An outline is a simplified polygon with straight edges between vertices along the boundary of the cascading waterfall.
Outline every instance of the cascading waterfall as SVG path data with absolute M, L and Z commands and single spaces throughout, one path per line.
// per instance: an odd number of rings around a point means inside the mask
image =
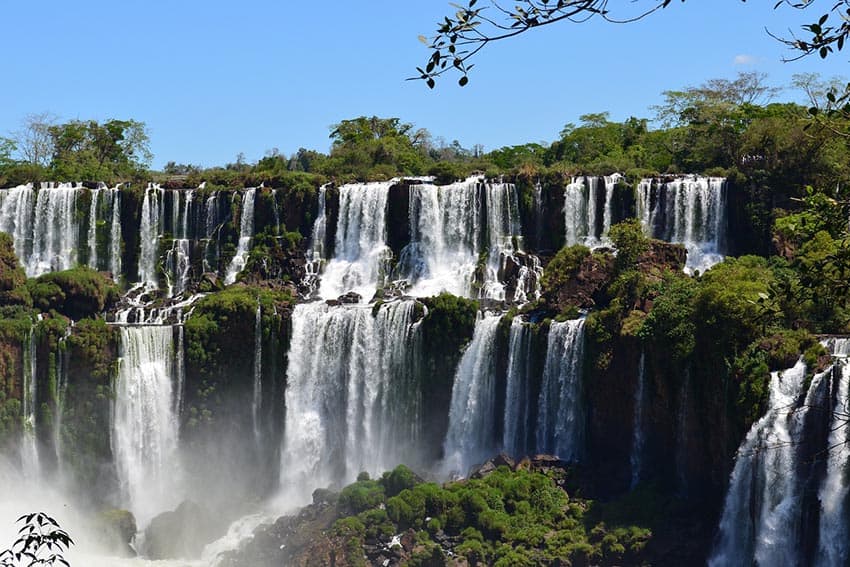
M 836 360 L 837 368 L 833 375 L 837 380 L 831 427 L 827 445 L 828 451 L 826 476 L 819 490 L 818 497 L 820 502 L 819 541 L 815 565 L 819 567 L 827 567 L 837 565 L 846 565 L 850 556 L 850 527 L 848 523 L 848 492 L 850 492 L 850 482 L 847 475 L 847 468 L 850 461 L 850 394 L 850 339 L 844 338 L 828 339 L 828 346 Z
M 253 383 L 252 410 L 252 417 L 255 440 L 259 447 L 261 439 L 260 431 L 259 414 L 262 402 L 262 309 L 258 300 L 255 318 L 254 337 Z
M 613 215 L 613 198 L 615 185 L 623 177 L 618 174 L 602 177 L 602 178 L 591 176 L 573 178 L 565 188 L 565 203 L 564 207 L 565 223 L 565 241 L 566 245 L 582 244 L 593 247 L 603 245 L 607 239 L 607 235 L 612 223 Z M 600 185 L 600 179 L 604 185 L 604 194 Z M 603 212 L 600 216 L 600 206 Z
M 326 262 L 319 289 L 320 296 L 325 299 L 334 298 L 351 291 L 358 293 L 363 298 L 369 301 L 377 288 L 382 286 L 387 270 L 386 264 L 391 253 L 386 243 L 386 212 L 389 189 L 393 182 L 347 184 L 340 188 L 339 213 L 334 258 Z
M 649 236 L 684 245 L 688 251 L 686 270 L 690 272 L 697 270 L 702 271 L 723 260 L 725 245 L 726 217 L 726 182 L 724 178 L 690 176 L 666 182 L 646 178 L 639 183 L 637 199 L 638 216 Z
M 22 391 L 22 404 L 21 408 L 23 421 L 22 425 L 21 452 L 22 471 L 25 478 L 34 479 L 40 478 L 41 471 L 36 428 L 37 388 L 37 350 L 34 338 L 34 328 L 31 328 L 24 346 L 24 357 Z
M 44 186 L 37 191 L 30 184 L 0 191 L 0 231 L 9 233 L 13 237 L 15 251 L 28 277 L 35 277 L 51 271 L 70 269 L 76 265 L 80 234 L 76 211 L 76 196 L 80 189 L 68 184 L 60 184 L 56 186 Z
M 244 268 L 247 262 L 250 247 L 254 234 L 254 212 L 256 188 L 249 188 L 244 191 L 242 198 L 240 225 L 240 234 L 236 253 L 229 265 L 226 271 L 225 278 L 225 284 L 229 285 L 235 282 L 237 276 Z
M 416 373 L 418 345 L 417 303 L 410 301 L 395 301 L 374 307 L 363 305 L 332 307 L 322 302 L 297 305 L 292 314 L 292 338 L 289 350 L 285 399 L 286 414 L 281 465 L 281 484 L 284 497 L 290 504 L 308 501 L 313 489 L 353 480 L 361 470 L 377 474 L 402 462 L 415 463 L 419 425 L 419 391 Z
M 430 296 L 445 291 L 464 297 L 480 297 L 505 300 L 505 287 L 500 278 L 507 261 L 513 260 L 520 264 L 519 284 L 512 300 L 519 301 L 535 296 L 538 271 L 533 262 L 518 262 L 517 257 L 522 250 L 521 244 L 522 236 L 516 187 L 507 183 L 486 182 L 480 178 L 474 177 L 461 182 L 440 186 L 429 183 L 412 184 L 410 188 L 409 215 L 411 230 L 411 241 L 401 253 L 398 271 L 400 277 L 413 284 L 408 293 L 414 296 Z M 486 253 L 486 262 L 481 261 Z
M 502 448 L 510 455 L 518 456 L 528 454 L 529 420 L 531 397 L 529 389 L 529 380 L 532 374 L 532 335 L 530 326 L 523 321 L 521 317 L 517 316 L 513 319 L 509 333 L 509 352 L 507 372 Z
M 630 457 L 631 475 L 630 489 L 634 489 L 640 481 L 643 470 L 643 456 L 645 448 L 645 421 L 643 411 L 646 398 L 646 371 L 645 352 L 642 350 L 639 363 L 637 383 L 634 396 L 633 438 Z
M 190 252 L 190 240 L 189 221 L 194 194 L 194 190 L 173 190 L 172 224 L 173 238 L 172 248 L 166 253 L 166 276 L 168 280 L 168 296 L 181 295 L 187 288 L 189 283 L 191 263 Z M 183 203 L 181 208 L 181 199 Z
M 55 356 L 55 363 L 56 383 L 54 395 L 55 403 L 55 414 L 53 424 L 53 441 L 57 466 L 61 478 L 64 469 L 63 465 L 64 458 L 62 446 L 62 438 L 61 433 L 65 407 L 65 397 L 68 383 L 69 353 L 65 346 L 68 336 L 70 336 L 70 328 L 68 328 L 64 336 L 59 339 L 57 351 L 52 355 Z
M 173 331 L 171 326 L 120 326 L 120 357 L 118 374 L 115 385 L 115 396 L 111 430 L 112 449 L 121 491 L 122 502 L 135 516 L 140 525 L 145 525 L 156 514 L 173 506 L 179 498 L 177 492 L 180 476 L 177 454 L 178 424 L 174 401 L 174 366 Z
M 218 192 L 214 192 L 206 199 L 204 207 L 205 231 L 206 244 L 204 254 L 204 271 L 216 271 L 218 264 L 218 257 L 219 253 L 218 246 L 218 239 L 216 234 L 220 227 L 218 223 Z
M 318 214 L 313 226 L 311 237 L 310 245 L 307 251 L 306 257 L 304 285 L 309 291 L 307 295 L 310 295 L 316 291 L 320 281 L 321 272 L 324 265 L 327 254 L 325 249 L 327 230 L 326 197 L 327 185 L 322 185 L 319 189 L 317 200 L 318 200 Z
M 482 462 L 492 454 L 495 448 L 495 440 L 491 439 L 495 426 L 495 396 L 496 337 L 500 316 L 488 313 L 478 316 L 472 340 L 463 355 L 455 374 L 450 406 L 448 431 L 444 445 L 444 470 L 449 473 L 465 475 L 473 465 Z
M 110 255 L 109 268 L 115 281 L 118 281 L 122 271 L 121 248 L 121 230 L 120 189 L 116 187 L 108 190 L 110 208 L 111 212 L 110 243 Z
M 89 222 L 87 238 L 89 253 L 88 265 L 97 270 L 99 266 L 98 260 L 97 239 L 98 199 L 103 189 L 99 187 L 91 191 L 91 198 L 89 216 L 88 222 Z
M 157 269 L 156 271 L 161 226 L 160 222 L 161 216 L 160 202 L 162 201 L 162 189 L 157 185 L 152 184 L 146 188 L 142 204 L 139 239 L 140 239 L 139 273 L 140 281 L 145 284 L 154 288 L 158 286 Z
M 551 323 L 547 341 L 547 351 L 540 393 L 537 435 L 537 451 L 554 454 L 565 460 L 575 461 L 581 458 L 584 436 L 584 419 L 582 395 L 582 387 L 584 332 L 584 319 Z
M 801 565 L 800 523 L 803 479 L 800 472 L 802 443 L 807 415 L 811 408 L 820 406 L 821 392 L 837 368 L 831 368 L 813 377 L 806 396 L 802 396 L 806 378 L 806 365 L 801 359 L 792 369 L 771 374 L 769 412 L 753 425 L 739 449 L 724 506 L 717 543 L 709 561 L 711 567 L 735 565 Z M 820 555 L 820 565 L 841 565 L 830 560 L 846 552 L 846 543 L 833 547 L 832 535 L 846 531 L 846 518 L 841 518 L 833 525 L 829 516 L 834 510 L 828 504 L 821 509 L 821 520 L 831 524 L 820 535 L 820 549 L 829 548 L 828 553 Z M 836 472 L 835 466 L 828 466 L 827 479 L 823 482 L 819 497 L 839 495 L 831 492 L 833 488 L 846 486 L 843 470 L 839 474 L 842 478 L 835 483 L 830 482 L 830 472 Z M 829 442 L 846 434 L 845 423 L 832 424 Z M 829 455 L 830 462 L 842 469 L 848 464 L 840 452 Z M 839 498 L 828 502 L 842 508 L 844 502 Z M 844 369 L 842 364 L 840 381 L 844 380 Z M 843 405 L 847 403 L 846 397 L 837 401 Z M 838 350 L 844 350 L 843 340 Z

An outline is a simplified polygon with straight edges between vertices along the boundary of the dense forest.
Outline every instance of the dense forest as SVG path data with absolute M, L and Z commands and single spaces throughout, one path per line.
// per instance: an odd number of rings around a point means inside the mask
M 550 144 L 530 143 L 490 150 L 442 141 L 398 118 L 356 117 L 332 126 L 329 153 L 306 149 L 208 168 L 172 162 L 154 172 L 144 123 L 133 120 L 61 122 L 47 115 L 32 116 L 0 142 L 0 404 L 0 448 L 27 476 L 68 489 L 93 518 L 95 546 L 154 559 L 208 558 L 204 546 L 227 536 L 227 525 L 273 499 L 306 507 L 260 524 L 249 542 L 216 558 L 220 565 L 602 565 L 742 564 L 790 553 L 801 563 L 833 564 L 848 557 L 839 535 L 850 525 L 844 469 L 847 445 L 845 338 L 850 332 L 850 121 L 830 106 L 830 86 L 814 76 L 799 76 L 788 90 L 808 103 L 772 102 L 779 94 L 760 74 L 746 73 L 666 93 L 654 117 L 613 122 L 606 112 L 584 115 Z M 776 524 L 794 532 L 781 547 L 759 530 Z M 740 448 L 773 455 L 751 465 Z M 763 488 L 781 474 L 791 479 L 787 488 Z M 463 264 L 441 280 L 441 268 Z

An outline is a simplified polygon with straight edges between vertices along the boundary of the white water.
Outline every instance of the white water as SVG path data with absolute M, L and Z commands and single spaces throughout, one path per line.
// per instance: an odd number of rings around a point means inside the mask
M 122 271 L 121 246 L 121 226 L 120 191 L 118 187 L 108 190 L 110 202 L 111 216 L 110 239 L 110 255 L 109 268 L 115 281 L 119 281 Z
M 587 176 L 573 178 L 565 188 L 565 203 L 564 207 L 565 223 L 565 245 L 581 244 L 592 247 L 602 246 L 608 242 L 607 235 L 612 223 L 613 213 L 613 194 L 615 185 L 622 178 L 618 173 L 610 176 L 600 177 Z M 600 179 L 605 186 L 600 187 Z M 602 214 L 598 214 L 601 206 Z
M 509 336 L 509 350 L 502 446 L 505 452 L 513 456 L 521 456 L 528 453 L 529 419 L 531 397 L 528 385 L 532 375 L 532 352 L 532 335 L 530 326 L 523 321 L 521 317 L 517 316 L 512 321 Z
M 70 269 L 76 265 L 80 236 L 80 230 L 76 213 L 76 196 L 79 189 L 68 183 L 35 190 L 31 184 L 0 191 L 0 231 L 9 233 L 13 237 L 15 252 L 29 277 L 35 277 L 51 271 Z
M 261 306 L 258 300 L 255 318 L 254 335 L 253 383 L 252 408 L 252 418 L 255 441 L 260 447 L 261 438 L 259 418 L 259 414 L 262 404 L 262 313 Z
M 240 223 L 240 234 L 236 253 L 229 265 L 226 271 L 225 278 L 225 284 L 229 285 L 235 282 L 237 276 L 244 268 L 247 262 L 251 244 L 254 234 L 254 210 L 255 204 L 256 188 L 249 188 L 244 191 L 242 199 Z
M 386 244 L 386 209 L 389 188 L 394 181 L 351 184 L 340 187 L 340 198 L 334 257 L 326 263 L 319 288 L 319 296 L 325 299 L 335 298 L 350 291 L 358 293 L 364 301 L 369 301 L 377 288 L 382 286 L 387 272 L 386 263 L 390 256 L 390 251 Z M 321 234 L 322 229 L 317 229 L 317 234 Z M 314 237 L 314 243 L 320 241 Z
M 821 505 L 820 518 L 820 538 L 815 565 L 819 567 L 828 567 L 838 565 L 846 565 L 850 554 L 850 526 L 848 526 L 848 492 L 850 488 L 848 484 L 847 468 L 850 461 L 850 382 L 850 365 L 847 358 L 850 353 L 850 339 L 829 339 L 829 348 L 836 357 L 836 370 L 834 375 L 838 382 L 835 392 L 832 421 L 828 442 L 828 451 L 826 476 L 820 488 L 818 495 Z
M 709 561 L 711 567 L 758 564 L 763 565 L 794 565 L 798 562 L 797 513 L 799 504 L 793 442 L 805 413 L 796 406 L 805 380 L 806 367 L 801 358 L 794 367 L 783 372 L 771 372 L 769 406 L 769 412 L 752 426 L 738 452 L 722 514 L 718 541 Z
M 189 220 L 194 194 L 194 190 L 172 190 L 172 222 L 173 240 L 171 249 L 166 252 L 165 268 L 168 285 L 167 293 L 169 297 L 184 293 L 189 285 L 191 264 L 190 251 L 190 237 Z
M 572 461 L 579 460 L 582 453 L 584 437 L 584 418 L 582 392 L 583 355 L 584 341 L 584 319 L 551 323 L 547 341 L 547 351 L 538 406 L 537 451 L 556 455 L 565 460 Z
M 140 281 L 150 287 L 156 288 L 158 284 L 157 271 L 157 261 L 161 226 L 160 222 L 161 216 L 161 204 L 163 190 L 157 185 L 150 185 L 146 188 L 142 204 L 139 237 L 140 241 L 139 274 Z
M 690 272 L 697 270 L 704 271 L 724 259 L 726 223 L 726 182 L 724 178 L 690 176 L 662 183 L 652 179 L 645 179 L 639 182 L 637 200 L 638 216 L 641 220 L 645 231 L 649 236 L 684 245 L 688 251 L 686 270 Z
M 174 370 L 173 331 L 171 326 L 123 326 L 118 328 L 121 335 L 119 369 L 115 385 L 115 397 L 111 431 L 112 448 L 121 491 L 122 505 L 133 513 L 139 526 L 145 526 L 157 513 L 172 509 L 180 500 L 180 471 L 177 452 L 178 424 L 175 412 L 173 374 Z
M 443 469 L 446 473 L 466 475 L 471 467 L 484 461 L 493 454 L 495 447 L 491 437 L 495 427 L 495 396 L 496 336 L 500 316 L 488 313 L 478 316 L 472 340 L 465 351 L 455 374 L 450 406 L 448 431 L 444 445 L 444 460 Z
M 101 187 L 91 191 L 91 198 L 89 216 L 89 222 L 87 238 L 89 253 L 89 258 L 88 265 L 95 269 L 99 268 L 97 252 L 97 230 L 98 208 L 99 197 L 102 191 Z
M 34 328 L 31 328 L 23 351 L 24 358 L 22 392 L 22 406 L 23 428 L 21 442 L 21 453 L 22 471 L 25 478 L 41 479 L 41 470 L 36 427 L 36 410 L 38 406 L 37 391 L 37 347 L 34 337 Z
M 631 473 L 631 479 L 630 488 L 634 489 L 640 481 L 643 470 L 643 456 L 645 449 L 645 422 L 643 412 L 646 399 L 646 381 L 645 352 L 642 351 L 639 364 L 638 377 L 634 397 L 633 437 L 630 457 Z
M 524 267 L 520 278 L 522 282 L 513 297 L 505 298 L 505 286 L 500 280 L 500 275 L 507 261 L 515 258 L 521 250 L 522 233 L 519 218 L 517 190 L 513 184 L 488 182 L 476 176 L 464 181 L 442 186 L 425 183 L 410 185 L 409 215 L 412 241 L 401 252 L 398 269 L 400 277 L 407 280 L 412 286 L 407 293 L 419 297 L 436 295 L 444 291 L 460 296 L 518 300 L 523 301 L 536 293 L 537 270 Z
M 353 481 L 361 470 L 376 474 L 395 467 L 399 463 L 415 463 L 419 421 L 418 390 L 415 377 L 418 323 L 414 321 L 415 303 L 411 301 L 383 303 L 374 315 L 372 306 L 360 305 L 332 307 L 320 302 L 297 305 L 292 316 L 292 338 L 288 357 L 285 426 L 281 465 L 282 500 L 290 505 L 308 503 L 313 489 Z

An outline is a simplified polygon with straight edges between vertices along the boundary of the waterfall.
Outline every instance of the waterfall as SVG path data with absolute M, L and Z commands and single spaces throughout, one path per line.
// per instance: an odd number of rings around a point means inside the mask
M 798 407 L 806 375 L 806 367 L 801 358 L 793 368 L 771 374 L 768 413 L 752 426 L 739 450 L 725 501 L 717 544 L 709 561 L 709 566 L 748 565 L 798 565 L 799 481 L 797 471 L 796 448 L 811 395 L 825 373 L 815 377 L 804 405 Z
M 565 223 L 565 245 L 583 244 L 592 247 L 600 246 L 607 242 L 607 235 L 612 223 L 613 215 L 613 196 L 616 183 L 623 178 L 618 174 L 602 177 L 574 177 L 565 188 L 565 203 L 564 207 Z M 604 194 L 599 182 L 601 178 L 604 185 Z M 601 205 L 603 214 L 598 211 Z
M 494 453 L 495 443 L 491 437 L 495 428 L 495 393 L 496 337 L 500 316 L 489 314 L 478 315 L 472 340 L 463 355 L 455 374 L 450 406 L 448 431 L 444 445 L 444 470 L 449 473 L 465 475 L 472 466 L 482 462 Z
M 252 411 L 252 417 L 255 440 L 259 446 L 261 439 L 259 417 L 262 401 L 262 313 L 260 303 L 258 299 L 255 319 L 254 336 L 253 384 Z
M 688 251 L 686 270 L 692 272 L 696 270 L 703 271 L 722 260 L 725 246 L 726 216 L 725 178 L 689 176 L 667 182 L 645 179 L 640 182 L 638 188 L 638 216 L 649 236 L 684 245 Z
M 584 438 L 584 419 L 582 393 L 583 353 L 584 342 L 584 318 L 562 322 L 551 322 L 547 342 L 547 350 L 540 393 L 537 435 L 537 451 L 555 454 L 565 460 L 577 461 L 581 456 Z
M 630 488 L 634 489 L 640 481 L 643 470 L 643 455 L 645 448 L 645 421 L 643 413 L 646 397 L 646 374 L 645 353 L 642 349 L 639 365 L 637 383 L 634 398 L 633 437 L 630 457 L 631 473 L 631 479 Z
M 142 204 L 139 238 L 140 242 L 139 273 L 140 281 L 148 286 L 156 288 L 158 284 L 157 269 L 157 262 L 161 224 L 161 216 L 160 201 L 162 201 L 162 189 L 157 185 L 151 184 L 146 188 Z
M 110 202 L 111 216 L 110 239 L 110 259 L 109 268 L 115 281 L 119 281 L 122 271 L 121 248 L 121 226 L 120 191 L 118 187 L 108 190 Z
M 303 284 L 309 291 L 307 295 L 311 295 L 316 291 L 320 281 L 321 272 L 328 254 L 325 249 L 327 229 L 326 198 L 327 185 L 323 185 L 319 188 L 318 197 L 318 213 L 312 229 L 310 244 L 306 255 L 307 261 L 305 265 L 305 275 Z
M 509 333 L 509 353 L 507 371 L 505 408 L 502 447 L 508 454 L 518 457 L 528 453 L 529 419 L 531 396 L 528 385 L 532 375 L 532 334 L 530 326 L 523 321 L 521 317 L 517 316 L 512 321 Z
M 177 344 L 175 350 L 175 371 L 176 391 L 174 407 L 174 413 L 177 418 L 183 413 L 185 396 L 185 383 L 186 379 L 185 360 L 184 331 L 184 327 L 181 321 L 181 324 L 175 325 L 177 333 Z M 177 319 L 182 321 L 182 312 Z
M 389 189 L 393 181 L 389 182 L 348 184 L 340 187 L 339 213 L 334 256 L 326 265 L 322 276 L 319 293 L 322 298 L 334 298 L 353 290 L 366 300 L 371 299 L 376 289 L 382 285 L 390 252 L 386 244 L 386 208 Z
M 415 463 L 419 424 L 419 387 L 415 372 L 418 338 L 415 301 L 395 301 L 375 307 L 362 305 L 332 307 L 322 302 L 296 305 L 292 315 L 292 337 L 288 358 L 285 399 L 286 414 L 281 465 L 281 489 L 289 503 L 308 502 L 313 489 L 354 480 L 361 470 L 377 475 L 401 462 Z
M 218 221 L 218 193 L 214 191 L 206 200 L 204 207 L 205 209 L 205 238 L 207 240 L 204 253 L 203 269 L 207 272 L 218 270 L 218 239 L 216 233 L 220 228 Z M 211 257 L 214 261 L 213 265 L 210 263 Z
M 165 263 L 168 286 L 167 294 L 169 297 L 183 293 L 187 289 L 190 279 L 190 271 L 191 267 L 190 254 L 190 243 L 189 239 L 181 239 L 173 239 L 172 246 L 166 253 Z
M 65 398 L 68 381 L 69 360 L 70 356 L 66 346 L 67 337 L 70 335 L 71 328 L 68 328 L 65 335 L 59 339 L 57 351 L 55 353 L 56 375 L 55 404 L 55 416 L 53 424 L 53 440 L 57 466 L 60 476 L 63 472 L 63 466 L 64 456 L 62 448 L 62 436 L 61 436 L 65 405 Z
M 229 265 L 226 271 L 225 278 L 225 284 L 229 285 L 235 282 L 237 276 L 244 268 L 247 262 L 251 243 L 254 235 L 254 212 L 256 188 L 249 188 L 243 192 L 241 211 L 240 224 L 240 234 L 236 253 Z
M 828 442 L 828 451 L 826 476 L 820 488 L 818 495 L 820 503 L 820 538 L 815 565 L 820 566 L 846 565 L 850 556 L 848 516 L 848 493 L 850 489 L 848 485 L 847 468 L 850 461 L 850 424 L 847 419 L 850 414 L 850 365 L 847 358 L 850 353 L 850 339 L 829 339 L 829 346 L 837 360 L 835 375 L 838 381 Z
M 24 356 L 22 390 L 22 426 L 21 451 L 22 470 L 26 479 L 38 479 L 41 475 L 40 461 L 38 447 L 36 410 L 38 406 L 37 391 L 37 347 L 34 337 L 34 327 L 31 326 L 23 351 Z
M 144 525 L 157 513 L 170 508 L 177 500 L 176 488 L 179 482 L 179 466 L 177 461 L 178 421 L 174 408 L 173 375 L 174 365 L 173 334 L 171 326 L 121 326 L 119 370 L 115 385 L 115 396 L 111 429 L 111 443 L 121 491 L 122 504 L 132 511 L 140 525 Z
M 479 177 L 473 177 L 461 182 L 440 186 L 429 183 L 412 184 L 409 189 L 409 215 L 412 241 L 401 251 L 397 273 L 413 287 L 407 292 L 414 296 L 432 296 L 444 291 L 460 296 L 490 298 L 500 300 L 506 299 L 505 285 L 501 280 L 507 262 L 511 260 L 520 265 L 521 277 L 525 278 L 512 299 L 524 300 L 530 290 L 533 297 L 536 287 L 536 271 L 518 259 L 521 248 L 522 233 L 519 218 L 517 190 L 513 184 L 486 182 Z
M 187 289 L 190 279 L 191 260 L 190 255 L 190 237 L 189 220 L 194 193 L 194 190 L 172 190 L 172 227 L 173 239 L 171 248 L 167 251 L 164 266 L 168 285 L 167 296 L 181 295 Z M 181 208 L 181 199 L 183 203 Z
M 79 189 L 69 184 L 61 184 L 55 187 L 43 187 L 37 191 L 30 184 L 0 191 L 0 231 L 9 233 L 13 237 L 15 251 L 28 277 L 35 277 L 51 271 L 70 269 L 76 265 L 80 233 L 76 210 L 76 196 Z
M 89 214 L 89 222 L 87 238 L 89 253 L 88 265 L 94 269 L 99 269 L 97 250 L 97 231 L 98 209 L 98 198 L 103 189 L 97 188 L 91 191 L 91 198 Z

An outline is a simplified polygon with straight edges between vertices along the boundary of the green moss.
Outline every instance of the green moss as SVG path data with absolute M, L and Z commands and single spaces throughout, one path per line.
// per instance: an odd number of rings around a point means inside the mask
M 583 262 L 591 253 L 588 247 L 580 245 L 562 247 L 555 256 L 549 263 L 544 270 L 541 280 L 541 290 L 544 295 L 553 293 L 563 286 L 572 278 L 576 276 Z
M 75 320 L 96 316 L 118 299 L 119 291 L 117 286 L 103 274 L 87 267 L 82 266 L 74 269 L 45 274 L 37 278 L 28 280 L 27 284 L 35 307 L 45 312 L 53 309 Z

